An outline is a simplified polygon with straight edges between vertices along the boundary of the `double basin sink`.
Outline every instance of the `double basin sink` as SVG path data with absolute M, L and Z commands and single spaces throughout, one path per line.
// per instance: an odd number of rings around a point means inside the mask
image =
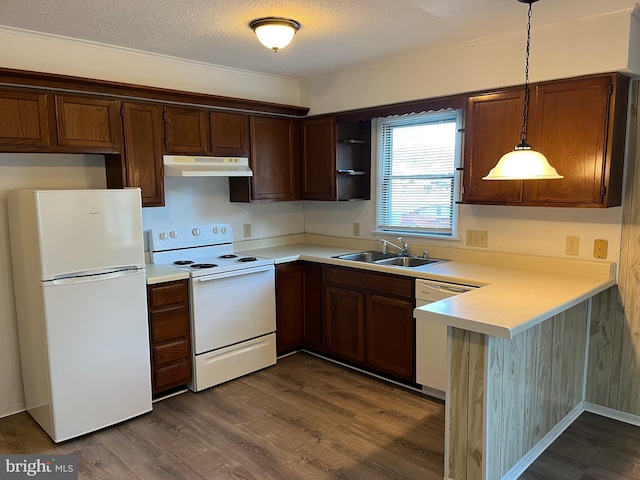
M 366 251 L 354 253 L 345 254 L 334 257 L 340 259 L 390 266 L 406 267 L 413 268 L 444 262 L 447 260 L 431 258 L 424 258 L 388 253 L 384 253 L 377 251 Z

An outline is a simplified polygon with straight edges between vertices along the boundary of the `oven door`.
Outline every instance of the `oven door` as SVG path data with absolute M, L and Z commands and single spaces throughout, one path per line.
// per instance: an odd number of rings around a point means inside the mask
M 275 303 L 275 269 L 273 264 L 259 267 L 248 268 L 224 273 L 193 278 L 191 282 L 192 290 L 192 334 L 194 349 L 196 355 L 271 333 L 276 330 Z

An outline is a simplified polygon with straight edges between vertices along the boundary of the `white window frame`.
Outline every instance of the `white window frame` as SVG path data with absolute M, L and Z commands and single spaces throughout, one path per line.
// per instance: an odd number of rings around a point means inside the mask
M 380 118 L 376 119 L 377 151 L 376 213 L 376 234 L 385 235 L 397 234 L 397 235 L 435 238 L 443 240 L 459 240 L 458 233 L 459 208 L 457 203 L 460 199 L 461 191 L 461 175 L 463 135 L 464 111 L 451 109 L 437 112 L 425 112 L 392 117 Z M 453 190 L 451 233 L 445 234 L 426 229 L 406 228 L 391 229 L 381 227 L 382 186 L 384 179 L 383 136 L 382 131 L 384 123 L 394 119 L 405 120 L 410 117 L 418 121 L 426 117 L 435 122 L 454 115 L 456 120 L 456 135 L 454 155 Z

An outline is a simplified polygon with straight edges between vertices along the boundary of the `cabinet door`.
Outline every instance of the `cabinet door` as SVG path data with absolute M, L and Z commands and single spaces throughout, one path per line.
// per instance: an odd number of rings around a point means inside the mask
M 297 348 L 301 345 L 302 339 L 302 330 L 303 314 L 305 306 L 303 292 L 303 268 L 298 264 L 292 265 L 280 265 L 276 267 L 276 313 L 277 327 L 276 332 L 277 348 L 278 354 Z
M 299 121 L 279 118 L 251 117 L 250 122 L 251 154 L 251 166 L 254 175 L 252 179 L 252 200 L 295 200 L 300 199 L 299 158 Z
M 204 110 L 176 107 L 165 107 L 164 117 L 165 125 L 165 144 L 167 153 L 172 154 L 197 155 L 211 155 L 211 149 L 209 117 L 209 112 Z
M 465 131 L 465 144 L 462 203 L 503 204 L 517 204 L 523 201 L 523 181 L 487 181 L 482 179 L 504 154 L 513 150 L 515 145 L 519 142 L 522 124 L 524 93 L 523 89 L 469 97 Z
M 119 111 L 119 102 L 114 100 L 103 100 L 91 98 L 56 95 L 56 119 L 58 139 L 58 145 L 82 152 L 95 152 L 116 153 L 120 152 L 120 139 L 121 125 Z
M 332 286 L 328 286 L 326 290 L 326 347 L 328 352 L 345 359 L 360 363 L 364 362 L 364 293 Z
M 326 117 L 302 121 L 302 198 L 308 200 L 336 200 L 336 126 L 334 117 Z
M 367 365 L 377 370 L 408 380 L 413 380 L 414 375 L 415 339 L 413 313 L 413 302 L 407 300 L 377 295 L 369 295 L 367 303 L 366 328 L 366 361 Z
M 5 151 L 38 151 L 38 147 L 48 147 L 51 143 L 48 116 L 48 95 L 36 93 L 8 92 L 0 92 L 0 150 Z
M 547 180 L 528 182 L 526 195 L 532 204 L 597 205 L 602 203 L 603 196 L 605 161 L 607 153 L 607 135 L 609 114 L 611 80 L 609 76 L 597 78 L 537 85 L 531 120 L 531 146 L 545 155 L 549 161 L 564 178 L 559 180 Z
M 322 327 L 323 321 L 323 284 L 322 267 L 317 265 L 311 265 L 307 264 L 302 267 L 303 271 L 303 282 L 304 312 L 302 328 L 302 332 L 303 336 L 302 340 L 304 345 L 316 349 L 322 349 L 323 345 L 323 331 Z
M 125 145 L 124 162 L 128 187 L 140 187 L 142 192 L 142 206 L 164 206 L 163 152 L 162 137 L 163 133 L 162 116 L 162 106 L 126 103 L 123 106 L 123 113 Z
M 249 126 L 248 115 L 233 113 L 211 112 L 211 120 L 212 154 L 218 156 L 229 156 L 248 157 L 249 153 Z

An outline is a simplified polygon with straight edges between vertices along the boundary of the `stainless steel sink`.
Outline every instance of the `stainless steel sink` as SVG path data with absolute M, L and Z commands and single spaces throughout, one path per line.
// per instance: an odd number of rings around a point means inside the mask
M 432 258 L 428 259 L 410 256 L 404 256 L 392 253 L 384 253 L 377 251 L 366 251 L 341 255 L 334 257 L 340 259 L 368 263 L 372 263 L 382 265 L 403 267 L 414 268 L 446 261 L 446 260 Z
M 381 260 L 374 262 L 374 263 L 382 265 L 389 265 L 405 267 L 418 267 L 422 266 L 441 262 L 443 260 L 435 259 L 427 259 L 415 257 L 407 257 L 399 256 L 394 258 Z
M 363 251 L 365 252 L 360 252 L 342 255 L 337 256 L 336 258 L 347 260 L 363 262 L 368 263 L 374 263 L 383 260 L 396 258 L 398 256 L 396 254 L 388 253 L 387 254 L 377 251 Z

